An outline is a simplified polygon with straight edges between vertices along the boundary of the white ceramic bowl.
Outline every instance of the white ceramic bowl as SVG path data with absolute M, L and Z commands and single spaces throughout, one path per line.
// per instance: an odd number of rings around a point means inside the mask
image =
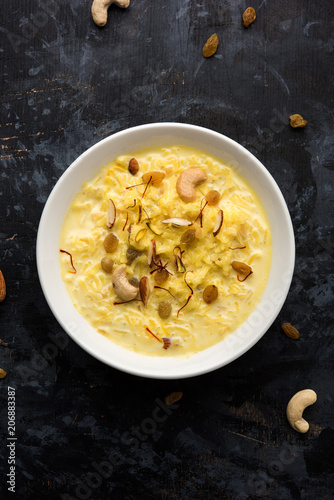
M 115 134 L 101 141 L 86 151 L 64 172 L 51 193 L 43 211 L 39 227 L 37 241 L 37 262 L 40 281 L 46 299 L 53 313 L 66 332 L 85 350 L 98 359 L 109 365 L 129 373 L 140 376 L 166 379 L 190 377 L 212 371 L 233 361 L 251 348 L 266 332 L 277 316 L 286 298 L 293 274 L 295 253 L 293 229 L 288 210 L 280 190 L 273 178 L 262 164 L 249 152 L 239 144 L 223 135 L 207 129 L 192 125 L 175 123 L 156 123 L 131 128 Z M 62 223 L 73 197 L 80 189 L 83 182 L 93 178 L 100 168 L 117 157 L 146 147 L 169 146 L 177 144 L 190 146 L 216 156 L 236 168 L 251 185 L 260 197 L 268 217 L 272 233 L 272 264 L 267 285 L 259 304 L 247 320 L 235 332 L 219 343 L 186 359 L 179 359 L 145 356 L 123 349 L 97 332 L 77 311 L 73 305 L 61 277 L 59 259 L 59 240 Z

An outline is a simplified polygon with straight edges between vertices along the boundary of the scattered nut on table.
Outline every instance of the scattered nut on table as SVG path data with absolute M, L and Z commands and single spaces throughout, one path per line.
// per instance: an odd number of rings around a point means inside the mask
M 303 410 L 310 405 L 314 404 L 317 400 L 317 394 L 311 389 L 306 389 L 296 393 L 290 400 L 287 406 L 286 412 L 288 420 L 293 429 L 301 433 L 306 433 L 309 429 L 309 424 L 303 417 Z
M 130 0 L 94 0 L 92 6 L 91 11 L 93 19 L 96 25 L 102 27 L 106 25 L 107 21 L 108 13 L 108 9 L 110 5 L 114 4 L 122 8 L 126 8 L 130 5 Z

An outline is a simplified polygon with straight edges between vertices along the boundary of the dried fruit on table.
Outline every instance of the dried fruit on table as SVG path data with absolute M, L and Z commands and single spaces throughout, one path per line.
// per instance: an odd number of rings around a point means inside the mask
M 243 14 L 243 23 L 245 27 L 248 27 L 255 21 L 256 17 L 256 13 L 254 8 L 250 7 L 248 7 Z
M 5 378 L 7 374 L 5 370 L 1 369 L 0 370 L 0 379 L 4 378 L 4 376 Z
M 2 272 L 0 269 L 0 302 L 1 302 L 5 299 L 6 295 L 6 285 L 4 277 Z
M 290 116 L 290 123 L 291 127 L 296 128 L 301 128 L 306 126 L 307 122 L 307 121 L 303 119 L 303 117 L 299 114 L 295 114 Z
M 202 51 L 203 57 L 208 58 L 212 56 L 216 53 L 219 43 L 219 38 L 217 34 L 216 33 L 212 35 L 211 35 L 203 47 Z
M 129 164 L 128 169 L 131 174 L 134 175 L 139 171 L 139 165 L 138 161 L 134 158 L 131 158 L 129 162 Z
M 298 330 L 289 323 L 283 323 L 281 326 L 283 330 L 287 337 L 288 337 L 295 340 L 300 338 L 300 334 Z
M 164 400 L 166 405 L 171 405 L 175 403 L 180 400 L 183 396 L 183 392 L 173 392 L 166 396 Z
M 108 200 L 107 219 L 106 224 L 108 228 L 112 228 L 115 222 L 116 218 L 116 208 L 114 203 L 112 199 L 110 199 Z

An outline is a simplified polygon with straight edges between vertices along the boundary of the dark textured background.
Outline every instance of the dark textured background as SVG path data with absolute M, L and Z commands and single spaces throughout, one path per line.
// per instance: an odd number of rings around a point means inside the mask
M 133 0 L 126 11 L 111 6 L 107 27 L 98 29 L 91 20 L 89 0 L 2 0 L 0 4 L 1 66 L 0 266 L 7 280 L 8 296 L 0 306 L 0 337 L 9 347 L 0 346 L 1 366 L 8 374 L 1 382 L 0 459 L 2 498 L 6 498 L 7 450 L 7 386 L 16 387 L 17 421 L 17 497 L 28 499 L 198 499 L 334 499 L 333 318 L 333 238 L 332 229 L 334 142 L 333 105 L 334 4 L 332 0 L 254 0 L 258 20 L 246 31 L 240 18 L 246 2 L 238 0 Z M 35 246 L 38 223 L 45 201 L 60 175 L 79 154 L 102 138 L 130 126 L 157 121 L 182 121 L 208 127 L 239 141 L 259 158 L 278 182 L 289 207 L 296 235 L 296 268 L 291 290 L 279 317 L 262 340 L 242 358 L 213 373 L 193 379 L 170 381 L 143 380 L 117 371 L 93 359 L 63 334 L 43 298 L 36 271 Z M 284 413 L 288 400 L 296 391 L 310 387 L 318 393 L 318 402 L 305 412 L 312 428 L 305 436 L 290 429 Z M 214 31 L 222 39 L 216 55 L 207 61 L 201 56 L 202 45 Z M 157 402 L 176 389 L 185 393 L 177 407 L 164 414 Z M 282 321 L 292 322 L 302 333 L 299 342 L 288 339 L 279 328 Z M 287 119 L 291 113 L 300 113 L 309 121 L 306 129 L 292 130 Z M 160 423 L 151 419 L 159 411 Z M 140 428 L 140 437 L 129 440 Z

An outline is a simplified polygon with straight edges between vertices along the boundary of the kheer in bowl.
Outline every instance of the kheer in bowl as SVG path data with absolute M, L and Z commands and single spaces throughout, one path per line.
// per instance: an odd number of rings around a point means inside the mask
M 191 125 L 164 123 L 132 128 L 109 137 L 88 150 L 66 170 L 51 194 L 43 213 L 38 234 L 37 257 L 39 274 L 44 293 L 55 315 L 63 327 L 80 345 L 97 358 L 117 368 L 137 375 L 160 378 L 177 378 L 191 376 L 210 371 L 226 364 L 246 351 L 264 334 L 280 310 L 290 285 L 294 262 L 294 240 L 290 218 L 283 198 L 274 180 L 256 158 L 235 142 L 215 132 Z

